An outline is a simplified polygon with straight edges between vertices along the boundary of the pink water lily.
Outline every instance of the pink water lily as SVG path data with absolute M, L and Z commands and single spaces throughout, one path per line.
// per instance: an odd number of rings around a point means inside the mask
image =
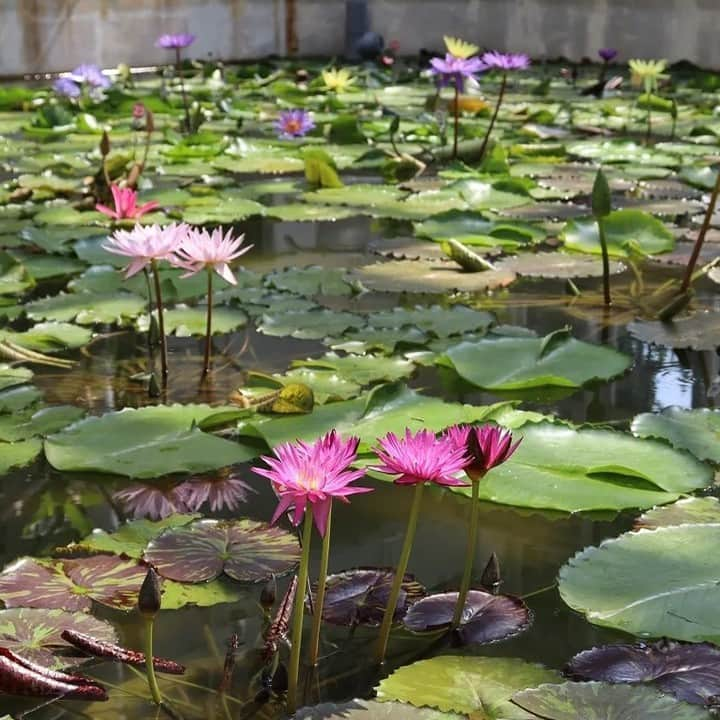
M 359 439 L 352 437 L 343 441 L 334 430 L 313 443 L 299 442 L 281 444 L 274 449 L 274 456 L 262 456 L 263 460 L 270 468 L 254 467 L 254 472 L 270 480 L 280 500 L 271 522 L 275 523 L 290 507 L 294 510 L 292 519 L 293 525 L 300 525 L 309 503 L 315 524 L 321 536 L 325 534 L 329 512 L 333 498 L 348 502 L 347 497 L 354 494 L 370 492 L 372 488 L 350 485 L 365 475 L 364 470 L 353 470 L 348 467 L 355 460 Z
M 223 234 L 222 228 L 217 228 L 210 232 L 204 229 L 198 229 L 192 228 L 187 231 L 182 243 L 178 249 L 174 260 L 175 264 L 187 270 L 185 277 L 193 275 L 204 269 L 212 270 L 228 282 L 234 285 L 238 283 L 230 267 L 231 262 L 250 250 L 254 246 L 241 247 L 244 239 L 244 235 L 234 238 L 232 229 Z
M 381 464 L 371 468 L 377 471 L 395 476 L 394 483 L 401 485 L 412 485 L 429 482 L 445 486 L 461 486 L 467 484 L 455 477 L 464 469 L 467 460 L 465 449 L 450 442 L 446 436 L 438 438 L 430 430 L 421 430 L 414 435 L 407 428 L 403 438 L 389 432 L 384 438 L 378 440 L 380 446 L 375 450 Z
M 151 201 L 137 207 L 137 192 L 130 188 L 121 188 L 115 184 L 111 184 L 111 190 L 115 207 L 114 209 L 110 208 L 103 204 L 98 203 L 95 207 L 98 211 L 110 218 L 115 220 L 130 219 L 137 219 L 159 207 L 158 201 Z
M 187 233 L 187 225 L 173 223 L 166 226 L 150 225 L 144 226 L 136 224 L 132 230 L 117 230 L 102 246 L 107 252 L 128 257 L 132 260 L 127 267 L 125 277 L 129 278 L 142 270 L 154 261 L 174 260 L 174 255 Z
M 513 437 L 511 432 L 505 428 L 494 425 L 484 425 L 480 427 L 464 425 L 456 425 L 446 429 L 445 434 L 449 441 L 455 448 L 463 450 L 466 454 L 466 461 L 465 470 L 469 477 L 476 479 L 482 478 L 490 470 L 508 460 L 519 446 L 522 438 L 513 443 Z

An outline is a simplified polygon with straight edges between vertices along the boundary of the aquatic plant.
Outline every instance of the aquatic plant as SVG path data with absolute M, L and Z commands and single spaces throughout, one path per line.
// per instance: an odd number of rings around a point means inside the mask
M 458 57 L 448 52 L 444 58 L 432 58 L 430 62 L 431 66 L 431 72 L 437 76 L 439 82 L 439 86 L 450 85 L 454 88 L 454 101 L 453 106 L 454 126 L 452 157 L 457 159 L 458 146 L 460 105 L 459 101 L 460 95 L 464 88 L 465 80 L 475 80 L 475 75 L 487 68 L 479 57 Z
M 315 128 L 315 124 L 310 115 L 305 109 L 292 109 L 281 112 L 275 124 L 275 128 L 280 139 L 290 139 L 304 136 L 311 130 Z
M 147 226 L 137 225 L 130 231 L 118 230 L 102 245 L 104 249 L 114 254 L 125 256 L 132 259 L 125 272 L 126 279 L 149 267 L 154 280 L 155 296 L 160 334 L 161 357 L 163 384 L 167 382 L 168 371 L 167 354 L 161 286 L 158 270 L 158 263 L 162 261 L 175 261 L 176 256 L 174 254 L 187 234 L 187 225 L 173 223 L 166 226 L 155 225 Z
M 203 365 L 203 378 L 208 374 L 211 355 L 213 291 L 212 282 L 213 272 L 229 283 L 236 286 L 237 281 L 230 267 L 231 262 L 250 250 L 254 246 L 241 247 L 245 236 L 234 237 L 232 228 L 224 233 L 220 226 L 210 232 L 204 229 L 187 228 L 176 250 L 172 262 L 188 271 L 183 277 L 189 277 L 203 270 L 207 270 L 207 294 L 206 335 Z
M 507 78 L 508 72 L 523 70 L 527 69 L 530 65 L 530 60 L 528 56 L 524 54 L 502 53 L 494 51 L 484 53 L 481 57 L 481 61 L 488 70 L 498 69 L 502 74 L 500 87 L 494 111 L 484 137 L 479 153 L 480 158 L 484 157 L 499 111 L 503 101 L 507 85 Z
M 351 437 L 343 441 L 334 429 L 310 445 L 301 441 L 280 445 L 274 449 L 274 457 L 263 455 L 262 459 L 270 468 L 254 467 L 254 472 L 270 480 L 280 500 L 271 521 L 275 523 L 283 514 L 292 509 L 291 522 L 297 527 L 305 517 L 302 535 L 302 553 L 298 575 L 298 586 L 303 594 L 308 581 L 311 534 L 313 521 L 323 540 L 319 589 L 313 611 L 315 615 L 311 649 L 311 661 L 316 662 L 328 562 L 332 499 L 337 498 L 346 503 L 350 495 L 369 492 L 371 488 L 351 485 L 365 474 L 364 470 L 352 470 L 348 468 L 356 457 L 359 439 Z M 297 688 L 303 625 L 304 603 L 298 600 L 295 605 L 292 630 L 292 647 L 289 671 L 288 708 L 290 713 L 296 712 Z
M 602 256 L 603 278 L 603 291 L 604 303 L 607 308 L 611 305 L 610 278 L 610 270 L 608 248 L 605 229 L 605 219 L 611 212 L 611 195 L 609 185 L 602 169 L 598 169 L 594 182 L 591 197 L 591 203 L 592 213 L 597 223 L 598 233 Z
M 80 86 L 70 77 L 59 77 L 53 84 L 53 90 L 62 97 L 70 99 L 78 99 L 82 92 Z
M 391 432 L 377 442 L 376 454 L 381 463 L 371 469 L 393 476 L 394 484 L 414 486 L 414 494 L 404 541 L 380 630 L 375 657 L 379 664 L 384 661 L 399 595 L 409 560 L 422 502 L 423 490 L 427 482 L 443 486 L 461 486 L 466 484 L 455 476 L 462 471 L 467 461 L 465 449 L 456 447 L 445 436 L 438 438 L 430 430 L 421 430 L 414 434 L 407 428 L 404 436 L 400 437 Z
M 464 451 L 466 459 L 464 469 L 471 482 L 472 487 L 470 524 L 464 569 L 451 626 L 456 629 L 460 622 L 467 597 L 470 589 L 478 531 L 479 509 L 479 490 L 480 482 L 490 470 L 508 460 L 519 446 L 521 440 L 513 441 L 512 432 L 494 425 L 484 425 L 478 428 L 466 425 L 455 425 L 445 430 L 445 435 L 454 447 Z
M 153 567 L 149 567 L 145 578 L 138 594 L 138 609 L 145 622 L 145 648 L 146 670 L 149 688 L 154 702 L 158 705 L 162 704 L 162 698 L 157 681 L 154 664 L 153 641 L 154 621 L 161 608 L 161 592 L 160 579 Z
M 467 59 L 477 54 L 480 48 L 476 45 L 462 39 L 449 36 L 443 36 L 443 40 L 446 47 L 447 52 L 457 58 L 463 59 Z
M 357 79 L 348 68 L 331 68 L 322 71 L 321 74 L 324 86 L 326 90 L 338 93 L 345 92 L 355 85 Z
M 121 188 L 116 184 L 112 183 L 110 187 L 114 202 L 114 209 L 100 203 L 96 204 L 95 209 L 114 220 L 137 219 L 159 207 L 158 201 L 150 201 L 139 206 L 137 204 L 137 192 L 130 188 Z
M 617 49 L 611 48 L 601 48 L 598 52 L 598 56 L 602 59 L 603 63 L 607 64 L 617 57 L 618 53 Z
M 184 111 L 184 124 L 182 125 L 183 131 L 189 134 L 192 130 L 189 102 L 186 91 L 182 70 L 182 50 L 188 47 L 196 40 L 195 34 L 185 33 L 179 34 L 166 34 L 160 35 L 156 41 L 156 47 L 175 51 L 175 66 L 180 88 Z
M 633 86 L 644 88 L 644 98 L 647 104 L 647 121 L 645 142 L 649 144 L 652 132 L 652 96 L 657 93 L 660 80 L 668 77 L 664 72 L 667 67 L 667 60 L 663 59 L 659 60 L 650 60 L 632 59 L 628 61 L 628 65 L 631 72 L 631 82 Z

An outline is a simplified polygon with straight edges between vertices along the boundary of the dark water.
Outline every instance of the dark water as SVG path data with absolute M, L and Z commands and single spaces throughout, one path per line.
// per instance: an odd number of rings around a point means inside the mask
M 568 323 L 580 339 L 606 343 L 634 357 L 634 368 L 620 379 L 555 398 L 537 393 L 523 397 L 525 407 L 553 413 L 576 422 L 624 424 L 636 413 L 675 404 L 684 407 L 714 406 L 711 390 L 719 369 L 716 353 L 684 352 L 650 346 L 632 337 L 622 324 L 605 327 L 596 312 L 577 312 L 561 281 L 524 281 L 507 293 L 468 299 L 479 306 L 491 305 L 500 323 L 522 325 L 544 334 Z M 562 604 L 554 585 L 559 567 L 578 550 L 629 529 L 632 513 L 571 516 L 486 504 L 481 512 L 478 566 L 494 551 L 500 559 L 505 592 L 525 596 L 536 618 L 530 631 L 505 643 L 456 652 L 522 657 L 559 668 L 578 650 L 620 638 L 619 634 L 590 625 Z M 260 632 L 259 587 L 247 587 L 240 603 L 162 613 L 156 631 L 156 653 L 180 660 L 191 668 L 184 679 L 160 679 L 181 717 L 232 719 L 278 715 L 278 707 L 247 702 L 258 689 L 254 653 Z M 93 527 L 115 528 L 119 520 L 107 500 L 117 481 L 103 476 L 59 474 L 42 461 L 4 477 L 0 490 L 0 561 L 4 563 L 24 554 L 44 554 Z M 70 372 L 38 368 L 35 380 L 50 402 L 78 403 L 94 414 L 148 402 L 142 387 L 127 378 L 144 367 L 144 338 L 132 332 L 110 333 L 73 357 L 79 362 Z M 200 340 L 171 339 L 172 376 L 167 400 L 223 402 L 248 370 L 283 371 L 293 359 L 323 352 L 321 343 L 263 336 L 250 329 L 216 340 L 218 371 L 211 386 L 199 387 Z M 347 268 L 374 259 L 367 252 L 368 240 L 378 235 L 378 227 L 363 217 L 334 223 L 247 223 L 244 228 L 256 248 L 247 265 L 258 270 L 313 263 Z M 330 572 L 361 566 L 390 566 L 397 562 L 411 499 L 410 490 L 376 482 L 375 493 L 357 496 L 350 505 L 335 504 Z M 409 570 L 431 591 L 457 588 L 462 570 L 469 505 L 462 497 L 432 488 L 427 493 Z M 316 677 L 308 678 L 306 703 L 369 696 L 380 675 L 368 659 L 377 632 L 361 628 L 350 638 L 344 629 L 325 629 L 322 663 Z M 112 702 L 91 707 L 75 702 L 55 703 L 22 716 L 40 720 L 55 718 L 114 718 L 118 720 L 160 717 L 147 701 L 143 681 L 127 669 L 105 665 L 97 671 L 111 688 Z M 512 396 L 479 392 L 433 370 L 422 369 L 411 384 L 446 399 L 481 404 Z M 449 648 L 400 632 L 393 635 L 387 668 Z M 231 697 L 223 705 L 213 691 L 221 677 L 226 642 L 233 632 L 242 639 Z M 257 490 L 242 514 L 268 520 L 276 503 L 265 482 L 244 468 L 242 477 Z M 100 610 L 119 627 L 122 643 L 133 648 L 142 646 L 138 618 Z M 0 711 L 31 709 L 30 703 L 0 699 Z M 389 295 L 372 297 L 375 306 L 393 306 L 399 298 Z M 73 527 L 66 512 L 68 504 L 81 509 Z M 353 309 L 372 310 L 367 299 L 353 300 Z M 648 281 L 662 273 L 648 268 Z

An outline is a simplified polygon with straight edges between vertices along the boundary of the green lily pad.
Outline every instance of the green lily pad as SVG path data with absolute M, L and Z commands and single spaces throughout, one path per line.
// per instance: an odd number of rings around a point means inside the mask
M 184 305 L 180 305 L 164 312 L 165 329 L 167 334 L 173 334 L 179 337 L 189 337 L 193 335 L 204 336 L 206 332 L 207 312 L 206 306 L 189 307 Z M 247 317 L 241 310 L 221 306 L 213 308 L 212 323 L 212 334 L 222 334 L 231 332 L 246 325 Z M 141 331 L 147 331 L 149 326 L 148 315 L 138 318 L 138 326 Z
M 129 293 L 117 292 L 108 294 L 90 293 L 65 293 L 32 301 L 25 306 L 28 316 L 33 319 L 46 319 L 65 322 L 74 320 L 81 325 L 89 325 L 99 323 L 120 323 L 138 316 L 145 308 L 145 301 L 142 297 Z
M 24 440 L 37 436 L 43 436 L 60 430 L 69 424 L 81 418 L 85 413 L 84 409 L 71 406 L 61 406 L 44 407 L 38 410 L 31 408 L 14 413 L 0 416 L 0 441 L 7 442 L 14 442 L 20 440 Z M 0 445 L 0 450 L 5 446 Z
M 452 210 L 446 213 L 438 214 L 425 221 L 414 225 L 415 233 L 418 237 L 426 237 L 439 242 L 452 239 L 467 245 L 510 248 L 514 249 L 540 242 L 547 237 L 547 233 L 538 227 L 529 223 L 506 221 L 490 221 L 477 212 L 457 210 Z
M 31 277 L 35 280 L 42 280 L 60 277 L 80 272 L 85 269 L 86 265 L 85 263 L 75 258 L 58 255 L 38 255 L 16 252 L 12 252 Z
M 667 407 L 660 414 L 644 413 L 633 418 L 631 428 L 634 435 L 644 438 L 650 437 L 664 439 L 674 447 L 689 451 L 699 459 L 720 463 L 720 450 L 717 445 L 720 434 L 720 412 L 707 409 L 696 409 L 688 410 L 677 407 Z
M 354 217 L 357 213 L 351 207 L 346 207 L 327 205 L 322 205 L 307 203 L 292 203 L 294 204 L 276 205 L 267 208 L 267 215 L 275 219 L 287 222 L 332 222 L 350 217 Z
M 52 669 L 60 669 L 71 666 L 77 666 L 89 657 L 60 637 L 63 631 L 72 630 L 86 634 L 104 642 L 117 643 L 118 638 L 111 624 L 85 613 L 35 608 L 14 608 L 0 611 L 0 645 L 31 661 Z
M 560 592 L 564 601 L 594 624 L 615 628 L 640 637 L 666 637 L 694 642 L 706 641 L 716 643 L 720 641 L 716 610 L 720 597 L 720 588 L 717 582 L 720 564 L 716 550 L 720 535 L 720 524 L 686 524 L 627 533 L 617 538 L 606 540 L 597 547 L 589 547 L 574 556 L 560 571 Z
M 33 373 L 30 369 L 19 366 L 12 366 L 5 363 L 0 363 L 0 390 L 15 386 L 24 384 L 33 378 Z
M 567 144 L 566 148 L 568 153 L 585 159 L 599 160 L 605 163 L 629 163 L 643 165 L 675 167 L 681 163 L 678 156 L 653 150 L 644 145 L 632 141 L 620 140 L 585 140 L 579 142 Z
M 557 252 L 527 253 L 522 253 L 503 260 L 496 266 L 512 271 L 523 277 L 558 278 L 565 279 L 569 278 L 602 277 L 603 273 L 602 263 L 600 259 L 577 254 Z M 619 261 L 610 261 L 609 268 L 611 274 L 621 273 L 626 267 Z
M 672 504 L 652 509 L 642 514 L 635 522 L 635 528 L 653 529 L 664 527 L 691 524 L 707 524 L 720 523 L 720 499 L 713 497 L 691 497 L 679 500 Z
M 380 381 L 392 382 L 409 376 L 414 371 L 414 365 L 410 362 L 401 358 L 394 357 L 390 358 L 371 355 L 348 355 L 341 357 L 333 353 L 328 353 L 322 357 L 315 359 L 293 361 L 292 367 L 332 372 L 347 380 L 363 386 Z
M 607 380 L 623 373 L 631 365 L 631 358 L 609 348 L 580 341 L 572 337 L 568 330 L 560 330 L 541 338 L 503 337 L 489 338 L 474 342 L 464 342 L 450 348 L 436 362 L 453 368 L 459 375 L 472 384 L 483 388 L 497 390 L 515 390 L 546 386 L 579 387 L 593 380 Z
M 187 204 L 183 211 L 183 221 L 194 225 L 217 224 L 231 224 L 256 215 L 261 216 L 265 214 L 265 206 L 257 202 L 241 197 L 236 197 L 229 200 L 208 198 L 209 202 Z
M 308 387 L 312 390 L 314 400 L 321 404 L 331 401 L 344 400 L 355 397 L 361 392 L 363 386 L 349 379 L 329 370 L 317 370 L 307 367 L 298 367 L 283 374 L 273 376 L 285 383 L 299 383 Z
M 381 681 L 376 690 L 380 701 L 395 700 L 410 703 L 418 707 L 433 707 L 445 712 L 457 712 L 487 720 L 536 720 L 534 716 L 512 703 L 512 698 L 517 692 L 545 683 L 553 683 L 559 680 L 558 673 L 536 664 L 513 658 L 457 656 L 445 655 L 417 662 L 400 668 L 387 678 Z
M 235 585 L 221 578 L 212 582 L 200 583 L 184 583 L 167 580 L 163 581 L 162 610 L 169 610 L 180 609 L 189 605 L 200 607 L 210 607 L 218 604 L 229 603 L 237 603 L 241 596 L 241 589 Z
M 0 443 L 0 473 L 6 473 L 12 468 L 25 466 L 34 460 L 42 452 L 42 441 L 36 438 L 32 438 L 26 440 L 9 443 Z
M 15 257 L 5 252 L 0 252 L 0 295 L 5 294 L 17 294 L 32 286 L 34 282 L 32 277 L 27 270 Z
M 720 317 L 714 310 L 700 309 L 689 316 L 677 318 L 672 321 L 636 321 L 629 324 L 628 329 L 633 336 L 651 344 L 679 349 L 690 348 L 697 350 L 703 350 L 714 351 L 720 343 Z
M 469 332 L 484 332 L 494 321 L 493 315 L 484 311 L 480 311 L 460 305 L 454 305 L 450 307 L 443 307 L 439 305 L 417 306 L 411 308 L 393 308 L 392 310 L 380 311 L 373 313 L 369 320 L 373 328 L 389 328 L 398 329 L 411 325 L 442 338 Z
M 537 688 L 523 691 L 513 695 L 513 702 L 536 717 L 545 720 L 605 720 L 609 718 L 651 718 L 655 720 L 710 720 L 710 714 L 703 709 L 674 699 L 651 688 L 595 682 L 568 682 L 556 685 L 544 684 Z
M 344 296 L 351 295 L 354 291 L 353 287 L 345 279 L 347 271 L 339 268 L 328 268 L 317 266 L 312 266 L 305 268 L 291 268 L 270 273 L 265 278 L 265 284 L 278 290 L 290 292 L 309 297 L 317 295 L 334 296 Z
M 60 471 L 113 473 L 136 478 L 151 478 L 173 473 L 198 473 L 249 460 L 257 454 L 255 450 L 201 431 L 196 425 L 209 420 L 214 415 L 233 408 L 211 408 L 205 405 L 173 405 L 124 410 L 80 421 L 45 440 L 45 453 L 51 465 Z
M 463 717 L 456 714 L 444 713 L 431 709 L 425 708 L 419 709 L 403 703 L 383 702 L 368 700 L 353 700 L 342 704 L 325 703 L 312 707 L 300 708 L 294 715 L 295 720 L 338 720 L 342 718 L 346 720 L 463 720 Z
M 426 333 L 414 327 L 403 327 L 401 334 L 394 328 L 371 328 L 366 327 L 347 332 L 344 337 L 325 340 L 332 349 L 358 354 L 376 352 L 393 353 L 398 346 L 413 348 L 424 345 L 430 340 Z
M 86 328 L 63 322 L 43 322 L 35 325 L 26 331 L 18 332 L 0 329 L 0 340 L 7 340 L 18 346 L 31 350 L 46 353 L 81 347 L 87 344 L 93 338 L 93 332 Z
M 511 459 L 490 471 L 481 484 L 480 495 L 484 500 L 523 507 L 545 508 L 569 512 L 631 508 L 645 508 L 674 501 L 682 494 L 705 487 L 712 482 L 712 470 L 686 453 L 674 450 L 663 443 L 650 440 L 640 440 L 628 434 L 602 429 L 577 429 L 545 422 L 521 425 L 516 434 L 523 440 Z M 512 424 L 512 411 L 497 419 L 500 424 Z M 469 489 L 460 487 L 452 490 L 469 496 Z
M 362 318 L 351 313 L 342 311 L 338 312 L 325 309 L 313 309 L 304 311 L 279 312 L 275 314 L 267 313 L 263 315 L 261 321 L 258 325 L 258 331 L 271 336 L 289 336 L 299 339 L 320 339 L 342 333 L 351 328 L 361 327 L 364 323 Z
M 630 256 L 629 244 L 635 245 L 644 253 L 651 255 L 672 251 L 675 244 L 674 236 L 661 222 L 647 213 L 637 210 L 619 210 L 611 213 L 604 220 L 609 256 L 625 258 Z M 601 254 L 601 250 L 596 221 L 592 218 L 578 218 L 567 223 L 559 236 L 567 249 L 592 254 Z
M 386 204 L 391 201 L 397 201 L 407 196 L 407 192 L 404 192 L 393 186 L 365 184 L 354 184 L 338 188 L 325 188 L 304 194 L 303 198 L 306 202 L 340 206 L 348 206 L 363 209 L 369 209 Z
M 167 529 L 149 543 L 144 553 L 144 559 L 155 567 L 160 575 L 175 581 L 196 583 L 214 580 L 224 573 L 233 579 L 244 582 L 258 582 L 289 571 L 296 565 L 301 555 L 296 537 L 282 529 L 248 519 L 230 521 L 199 520 L 183 526 Z
M 42 396 L 41 390 L 31 385 L 22 385 L 20 386 L 14 386 L 4 390 L 0 391 L 0 415 L 6 413 L 13 413 L 24 409 L 32 405 L 40 400 Z

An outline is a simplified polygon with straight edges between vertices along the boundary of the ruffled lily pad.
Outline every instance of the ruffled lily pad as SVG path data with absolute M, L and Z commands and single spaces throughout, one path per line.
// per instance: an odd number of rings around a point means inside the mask
M 630 246 L 634 245 L 642 252 L 651 255 L 672 251 L 675 244 L 674 236 L 661 221 L 649 214 L 641 211 L 628 209 L 615 211 L 606 217 L 604 221 L 609 256 L 625 258 L 631 255 Z M 596 222 L 593 218 L 578 218 L 567 223 L 560 234 L 560 238 L 567 249 L 598 255 L 602 253 Z
M 369 720 L 464 720 L 457 714 L 444 713 L 428 708 L 419 709 L 405 703 L 381 702 L 359 699 L 339 704 L 325 703 L 312 707 L 300 708 L 294 715 L 295 720 Z
M 512 271 L 523 277 L 556 278 L 566 279 L 570 278 L 601 277 L 603 273 L 601 260 L 580 255 L 557 252 L 544 252 L 542 253 L 523 253 L 513 256 L 498 263 L 498 267 Z M 625 267 L 622 263 L 615 261 L 610 261 L 610 274 L 616 274 L 624 271 Z
M 16 294 L 21 292 L 30 287 L 34 284 L 33 280 L 26 269 L 16 258 L 5 252 L 0 252 L 0 295 L 5 294 Z
M 363 386 L 380 381 L 395 381 L 409 376 L 414 370 L 413 363 L 398 357 L 386 357 L 370 355 L 348 355 L 341 357 L 333 353 L 329 353 L 317 359 L 299 360 L 293 361 L 292 368 L 305 368 L 336 373 L 342 378 L 356 383 Z
M 607 380 L 625 372 L 631 364 L 631 358 L 618 352 L 613 349 L 580 341 L 572 337 L 568 330 L 560 330 L 541 338 L 489 338 L 474 342 L 464 342 L 448 349 L 445 355 L 438 359 L 438 363 L 451 367 L 463 378 L 474 385 L 487 389 L 502 390 L 514 390 L 548 386 L 577 387 L 594 380 Z
M 642 514 L 635 522 L 635 528 L 654 529 L 664 527 L 688 524 L 707 524 L 720 523 L 720 499 L 713 497 L 691 497 L 679 500 L 672 504 L 652 509 Z
M 720 314 L 712 310 L 700 310 L 689 316 L 676 319 L 671 322 L 649 321 L 638 321 L 630 323 L 628 327 L 630 333 L 639 339 L 652 344 L 679 349 L 684 348 L 690 348 L 694 350 L 715 350 L 720 344 Z
M 457 656 L 446 655 L 424 660 L 399 668 L 376 688 L 379 701 L 397 700 L 421 707 L 428 706 L 447 712 L 457 712 L 489 720 L 534 720 L 536 716 L 531 715 L 512 702 L 511 698 L 519 691 L 545 683 L 558 682 L 559 674 L 536 664 L 513 658 Z
M 307 203 L 293 203 L 295 204 L 275 205 L 267 208 L 267 215 L 281 221 L 292 222 L 331 222 L 356 216 L 356 211 L 348 207 L 338 207 L 330 205 L 322 205 Z
M 501 641 L 521 633 L 530 626 L 530 613 L 524 602 L 518 598 L 502 595 L 495 595 L 481 590 L 470 590 L 461 616 L 461 623 L 457 629 L 457 635 L 464 644 L 483 644 Z M 448 627 L 452 621 L 458 598 L 458 592 L 451 592 L 428 596 L 414 604 L 405 616 L 403 623 L 406 628 L 415 632 L 429 631 Z
M 86 419 L 72 425 L 65 430 L 48 438 L 45 443 L 45 450 L 48 461 L 58 470 L 104 472 L 138 478 L 151 478 L 172 473 L 193 473 L 206 471 L 248 460 L 257 455 L 255 450 L 201 431 L 196 425 L 207 421 L 214 415 L 233 408 L 211 408 L 205 405 L 173 405 L 124 410 Z
M 24 409 L 38 402 L 42 396 L 42 392 L 34 386 L 30 385 L 20 385 L 11 387 L 7 389 L 0 391 L 0 414 L 9 413 L 14 413 Z
M 575 655 L 567 665 L 567 674 L 574 679 L 600 681 L 612 683 L 651 683 L 661 691 L 671 694 L 680 700 L 694 704 L 704 705 L 712 698 L 720 694 L 720 648 L 708 643 L 689 644 L 662 640 L 654 643 L 618 644 L 592 648 Z
M 710 715 L 702 709 L 677 701 L 650 688 L 620 686 L 601 683 L 578 683 L 568 682 L 557 685 L 545 685 L 515 694 L 512 699 L 517 706 L 531 713 L 526 717 L 547 720 L 593 720 L 649 718 L 653 720 L 710 720 Z
M 604 163 L 630 163 L 644 165 L 675 167 L 680 164 L 680 157 L 671 154 L 660 152 L 641 144 L 632 141 L 620 140 L 584 140 L 566 146 L 568 153 L 585 159 L 600 160 Z
M 79 420 L 86 412 L 81 408 L 70 406 L 51 406 L 37 410 L 33 408 L 6 415 L 0 415 L 0 441 L 7 442 L 13 442 L 37 436 L 43 436 L 60 430 L 72 422 Z M 0 445 L 0 450 L 5 448 Z
M 327 580 L 325 604 L 323 610 L 323 620 L 330 624 L 344 626 L 364 625 L 369 626 L 380 626 L 387 604 L 394 575 L 393 568 L 362 568 L 354 570 L 350 570 L 328 576 Z M 425 596 L 425 588 L 417 582 L 412 574 L 405 574 L 394 618 L 395 623 L 401 621 L 413 603 Z
M 591 623 L 614 628 L 642 637 L 666 637 L 693 642 L 707 641 L 717 643 L 720 639 L 716 608 L 720 599 L 720 588 L 716 580 L 720 572 L 720 560 L 717 549 L 720 538 L 720 523 L 672 526 L 626 533 L 618 538 L 606 540 L 598 546 L 586 548 L 573 557 L 560 571 L 560 592 L 563 599 L 570 607 L 584 614 Z
M 93 332 L 89 329 L 65 322 L 41 322 L 24 331 L 16 332 L 0 328 L 0 340 L 7 340 L 18 346 L 31 350 L 43 353 L 48 353 L 85 346 L 93 338 Z
M 19 366 L 11 366 L 5 363 L 0 363 L 0 390 L 18 385 L 22 385 L 32 379 L 34 373 L 30 369 Z
M 398 329 L 410 325 L 431 333 L 440 338 L 471 332 L 483 332 L 494 322 L 494 316 L 488 312 L 480 311 L 460 305 L 454 305 L 450 307 L 443 307 L 439 305 L 417 306 L 412 308 L 398 307 L 389 310 L 376 312 L 371 315 L 370 322 L 374 328 L 389 328 Z
M 699 459 L 720 463 L 720 448 L 718 442 L 720 431 L 720 411 L 705 409 L 684 409 L 677 407 L 667 407 L 660 413 L 643 413 L 633 419 L 631 427 L 633 434 L 643 438 L 652 437 L 666 440 L 674 447 L 689 451 Z
M 81 325 L 89 325 L 97 323 L 121 323 L 140 314 L 145 309 L 145 300 L 141 297 L 127 292 L 118 292 L 109 294 L 89 293 L 62 293 L 55 296 L 29 302 L 25 307 L 28 316 L 33 319 L 46 319 L 65 322 L 74 320 Z
M 93 601 L 121 610 L 129 610 L 136 606 L 138 592 L 146 574 L 146 569 L 139 565 L 133 560 L 125 560 L 115 556 L 100 555 L 88 558 L 63 560 L 40 560 L 27 557 L 19 559 L 0 573 L 0 598 L 8 608 L 28 607 L 88 612 L 91 608 Z
M 298 562 L 300 554 L 297 540 L 292 534 L 266 524 L 246 519 L 231 521 L 202 520 L 183 526 L 169 529 L 150 542 L 144 554 L 145 560 L 153 565 L 162 576 L 181 582 L 204 582 L 218 578 L 223 573 L 236 580 L 246 582 L 258 582 L 288 571 Z
M 268 274 L 265 279 L 266 284 L 278 290 L 295 293 L 307 297 L 318 295 L 333 296 L 344 296 L 351 295 L 354 291 L 353 287 L 345 280 L 348 271 L 340 268 L 329 268 L 317 266 L 302 268 L 290 268 Z
M 182 337 L 189 337 L 195 335 L 201 336 L 206 334 L 207 311 L 206 306 L 189 307 L 184 305 L 180 305 L 165 312 L 164 317 L 166 333 Z M 231 332 L 246 325 L 247 317 L 240 309 L 219 306 L 213 308 L 212 323 L 213 334 L 222 334 Z M 149 316 L 145 315 L 138 319 L 138 326 L 140 330 L 147 331 L 149 324 Z
M 30 608 L 15 608 L 0 611 L 0 645 L 31 661 L 52 669 L 60 669 L 70 666 L 75 666 L 88 658 L 60 637 L 63 631 L 72 630 L 86 634 L 105 642 L 116 643 L 118 638 L 111 624 L 86 613 Z M 60 650 L 59 654 L 53 653 Z
M 9 443 L 0 443 L 0 473 L 5 473 L 12 468 L 25 466 L 34 460 L 42 452 L 42 440 L 35 438 Z
M 364 320 L 360 317 L 348 312 L 337 312 L 326 309 L 315 309 L 304 311 L 279 312 L 276 314 L 268 313 L 263 315 L 257 330 L 265 334 L 275 336 L 289 336 L 299 339 L 320 339 L 342 333 L 351 328 L 356 328 L 364 325 Z

